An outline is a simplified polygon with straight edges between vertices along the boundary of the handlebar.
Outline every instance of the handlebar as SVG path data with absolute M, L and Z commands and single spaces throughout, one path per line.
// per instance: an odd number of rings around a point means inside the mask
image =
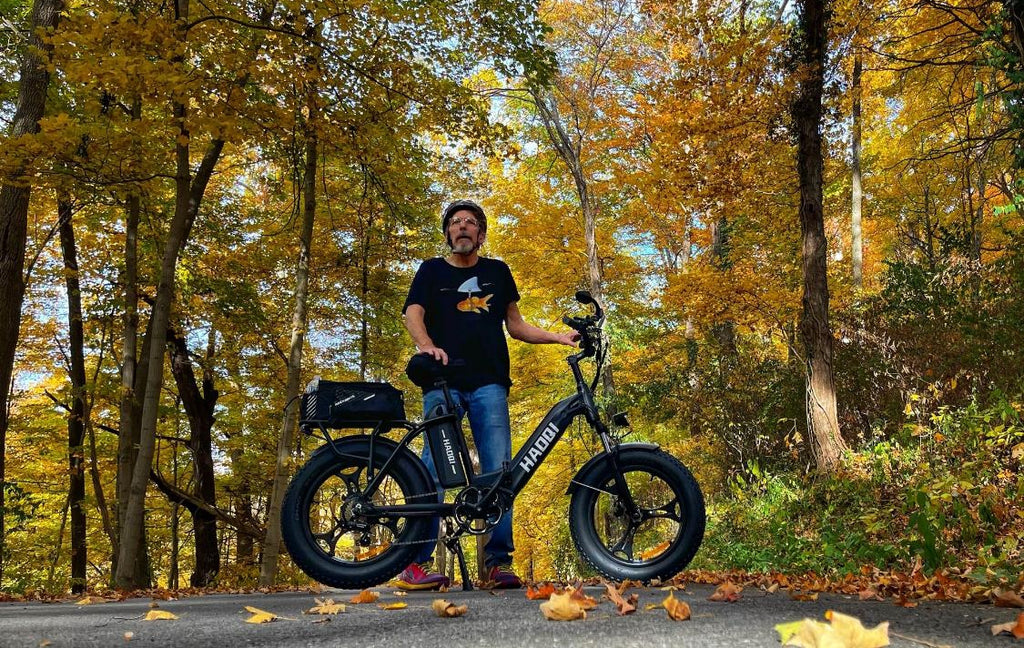
M 582 317 L 575 317 L 563 316 L 562 322 L 580 334 L 581 338 L 582 357 L 591 357 L 597 354 L 601 336 L 599 327 L 604 315 L 603 309 L 590 292 L 582 290 L 576 292 L 575 297 L 578 302 L 585 305 L 590 305 L 594 307 L 594 314 Z

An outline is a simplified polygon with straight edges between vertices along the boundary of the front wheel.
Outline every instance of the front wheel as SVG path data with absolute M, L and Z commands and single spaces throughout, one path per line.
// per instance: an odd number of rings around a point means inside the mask
M 611 579 L 646 581 L 672 578 L 692 560 L 702 542 L 705 526 L 705 513 L 703 497 L 697 483 L 688 469 L 674 457 L 663 451 L 644 448 L 621 449 L 618 461 L 624 483 L 635 506 L 632 510 L 620 489 L 610 460 L 602 461 L 584 475 L 576 476 L 570 507 L 570 529 L 575 546 L 586 562 L 600 573 Z

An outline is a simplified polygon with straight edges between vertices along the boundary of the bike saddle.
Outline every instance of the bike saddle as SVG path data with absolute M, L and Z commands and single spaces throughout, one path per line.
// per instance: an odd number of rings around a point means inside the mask
M 406 368 L 406 374 L 414 384 L 425 390 L 433 388 L 439 380 L 447 380 L 456 372 L 465 367 L 465 360 L 450 360 L 447 366 L 427 354 L 415 354 L 409 361 Z

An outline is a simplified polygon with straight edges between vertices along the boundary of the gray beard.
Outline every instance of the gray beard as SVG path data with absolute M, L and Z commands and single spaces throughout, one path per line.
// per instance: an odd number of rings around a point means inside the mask
M 466 241 L 456 241 L 452 247 L 452 251 L 454 254 L 465 255 L 469 255 L 478 249 L 480 245 Z

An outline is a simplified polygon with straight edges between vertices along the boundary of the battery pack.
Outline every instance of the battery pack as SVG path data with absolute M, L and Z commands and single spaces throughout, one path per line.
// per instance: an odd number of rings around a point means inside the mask
M 468 451 L 463 433 L 457 427 L 453 421 L 447 421 L 442 423 L 434 424 L 427 429 L 426 434 L 438 480 L 444 488 L 451 488 L 464 486 L 470 483 L 467 468 L 470 464 Z M 445 404 L 439 404 L 429 414 L 428 419 L 443 416 L 446 412 Z

